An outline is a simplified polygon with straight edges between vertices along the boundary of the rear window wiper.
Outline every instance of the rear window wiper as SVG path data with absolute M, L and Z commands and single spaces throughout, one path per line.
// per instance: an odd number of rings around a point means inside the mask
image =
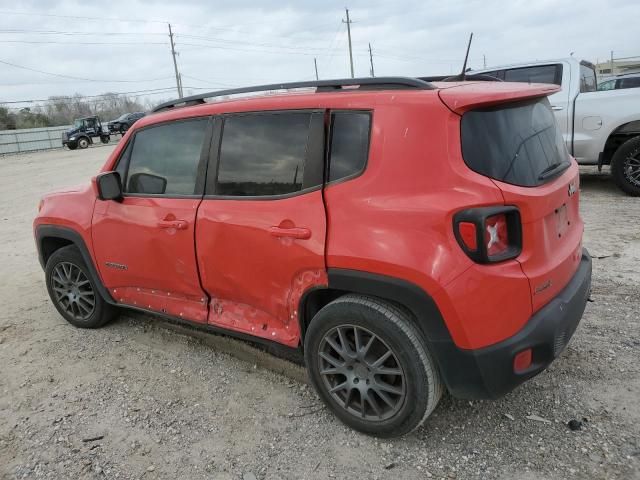
M 570 162 L 559 162 L 546 168 L 539 174 L 538 179 L 540 181 L 546 180 L 546 179 L 559 173 L 565 170 L 570 166 Z

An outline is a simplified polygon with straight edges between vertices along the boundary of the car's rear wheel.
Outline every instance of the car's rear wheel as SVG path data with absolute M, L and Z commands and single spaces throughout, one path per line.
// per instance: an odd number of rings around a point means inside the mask
M 106 135 L 102 135 L 100 138 L 102 143 L 104 144 L 108 144 L 110 140 L 110 136 Z
M 620 189 L 629 195 L 634 196 L 640 196 L 640 135 L 627 141 L 620 146 L 612 157 L 611 172 L 614 180 Z
M 421 425 L 436 406 L 441 396 L 443 387 L 438 370 L 421 336 L 408 313 L 394 305 L 375 298 L 358 295 L 346 295 L 332 302 L 319 311 L 310 323 L 305 336 L 305 359 L 311 381 L 321 398 L 342 422 L 357 430 L 382 437 L 398 436 L 409 432 Z
M 70 323 L 77 327 L 84 328 L 98 328 L 110 320 L 115 314 L 115 309 L 104 301 L 97 289 L 94 281 L 79 251 L 75 246 L 71 245 L 55 251 L 48 260 L 45 268 L 47 289 L 50 297 L 59 313 Z
M 77 144 L 80 149 L 84 149 L 88 148 L 89 144 L 89 140 L 85 137 L 81 137 L 83 138 L 78 139 Z

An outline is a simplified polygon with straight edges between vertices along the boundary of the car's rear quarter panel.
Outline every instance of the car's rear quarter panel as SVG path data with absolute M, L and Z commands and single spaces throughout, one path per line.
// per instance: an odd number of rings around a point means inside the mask
M 453 234 L 453 214 L 464 208 L 505 203 L 499 190 L 491 180 L 468 170 L 462 159 L 460 149 L 459 116 L 447 109 L 435 95 L 424 95 L 419 98 L 406 95 L 397 101 L 377 106 L 374 115 L 369 161 L 365 171 L 359 178 L 328 185 L 325 191 L 328 220 L 327 267 L 359 270 L 406 279 L 418 285 L 434 298 L 457 345 L 466 348 L 475 348 L 501 340 L 516 332 L 531 315 L 529 284 L 517 262 L 510 261 L 497 266 L 476 265 L 463 253 Z

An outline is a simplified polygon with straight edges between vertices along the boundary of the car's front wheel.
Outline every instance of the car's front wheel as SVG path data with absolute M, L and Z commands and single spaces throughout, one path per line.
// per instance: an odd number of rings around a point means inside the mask
M 115 309 L 105 301 L 97 290 L 93 279 L 77 247 L 71 245 L 55 251 L 47 261 L 45 269 L 47 287 L 49 295 L 57 310 L 68 322 L 77 327 L 84 328 L 99 328 L 115 316 Z
M 82 138 L 78 139 L 77 144 L 80 149 L 84 149 L 88 148 L 89 144 L 89 140 L 85 137 L 80 137 Z
M 320 310 L 311 321 L 305 336 L 305 359 L 311 381 L 321 398 L 340 420 L 356 430 L 382 437 L 391 437 L 405 434 L 418 427 L 431 414 L 441 397 L 443 386 L 438 369 L 421 336 L 408 313 L 394 305 L 375 298 L 359 295 L 344 295 Z

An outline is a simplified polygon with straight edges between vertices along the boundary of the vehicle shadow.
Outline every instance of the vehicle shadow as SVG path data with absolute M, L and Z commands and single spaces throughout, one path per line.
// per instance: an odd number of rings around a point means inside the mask
M 586 192 L 593 191 L 605 193 L 624 197 L 626 196 L 615 184 L 610 174 L 610 171 L 608 167 L 604 167 L 602 171 L 598 172 L 597 167 L 580 167 L 580 185 L 582 190 Z

